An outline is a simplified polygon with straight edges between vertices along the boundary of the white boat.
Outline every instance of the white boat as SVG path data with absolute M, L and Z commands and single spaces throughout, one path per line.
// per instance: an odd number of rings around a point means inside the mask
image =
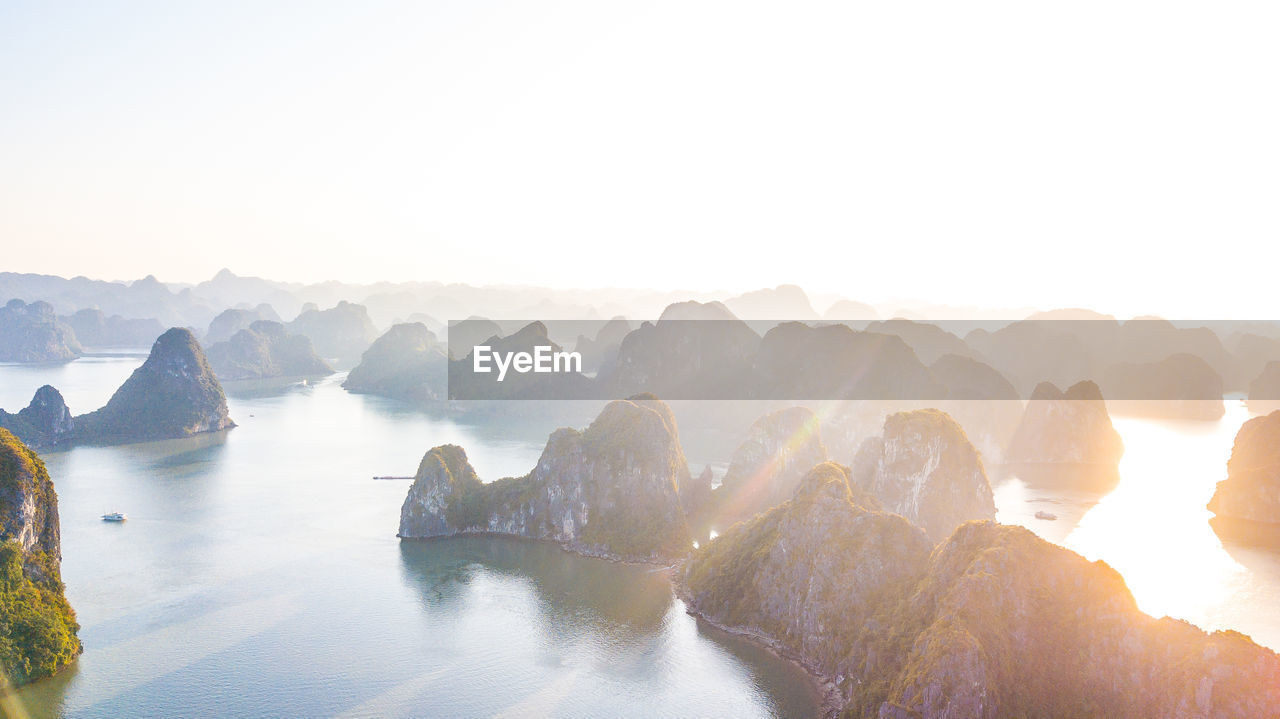
M 127 520 L 127 516 L 121 512 L 110 512 L 105 514 L 100 518 L 104 521 L 113 522 L 122 522 Z
M 1059 517 L 1056 516 L 1058 515 L 1042 510 L 1035 512 L 1035 518 L 1043 520 L 1055 520 Z

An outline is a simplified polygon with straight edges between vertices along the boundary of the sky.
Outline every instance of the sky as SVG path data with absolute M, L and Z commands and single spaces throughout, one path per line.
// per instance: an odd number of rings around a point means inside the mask
M 782 2 L 475 0 L 436 2 L 9 2 L 0 14 L 0 270 L 125 279 L 151 274 L 175 283 L 204 280 L 221 268 L 288 281 L 442 280 L 475 283 L 745 290 L 784 283 L 871 301 L 907 296 L 956 305 L 1089 306 L 1120 312 L 1237 316 L 1277 305 L 1274 289 L 1280 234 L 1280 8 L 1272 2 Z

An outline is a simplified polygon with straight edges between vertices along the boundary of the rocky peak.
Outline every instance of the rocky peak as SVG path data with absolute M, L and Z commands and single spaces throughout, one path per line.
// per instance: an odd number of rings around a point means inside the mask
M 55 388 L 49 385 L 44 385 L 37 390 L 29 405 L 18 413 L 18 417 L 29 423 L 39 432 L 46 435 L 55 443 L 60 437 L 73 429 L 74 421 L 61 393 Z
M 0 362 L 50 362 L 71 360 L 78 356 L 82 349 L 70 327 L 57 318 L 52 306 L 46 302 L 38 301 L 28 304 L 19 299 L 12 299 L 0 310 Z
M 1113 426 L 1100 388 L 1092 381 L 1080 381 L 1063 392 L 1050 382 L 1041 382 L 1035 389 L 1005 454 L 1006 461 L 1015 464 L 1048 463 L 1117 466 L 1123 451 L 1123 442 Z
M 491 532 L 554 541 L 580 553 L 644 560 L 668 560 L 682 555 L 693 541 L 682 508 L 679 488 L 691 480 L 669 407 L 651 395 L 610 402 L 585 431 L 563 428 L 552 433 L 535 468 L 527 476 L 480 483 L 460 447 L 440 446 L 427 452 L 402 509 L 399 535 L 408 539 L 473 532 Z
M 1217 515 L 1217 520 L 1242 520 L 1280 526 L 1280 409 L 1267 415 L 1253 418 L 1245 422 L 1237 434 L 1227 466 L 1228 477 L 1218 484 L 1208 508 Z
M 436 336 L 421 322 L 395 324 L 363 353 L 360 362 L 349 374 L 342 386 L 353 392 L 376 394 L 411 400 L 437 400 L 445 397 L 447 386 L 447 367 L 446 348 L 437 342 Z
M 876 497 L 887 511 L 898 513 L 919 526 L 936 542 L 947 538 L 958 525 L 968 520 L 995 518 L 995 507 L 991 487 L 981 457 L 961 427 L 946 413 L 934 408 L 895 413 L 886 418 L 882 436 L 866 440 L 855 458 L 852 479 L 854 486 Z
M 736 449 L 722 483 L 715 493 L 717 506 L 724 522 L 748 517 L 782 503 L 793 496 L 800 481 L 814 466 L 826 460 L 828 455 L 822 440 L 818 417 L 806 407 L 791 407 L 769 413 L 754 422 L 742 444 Z
M 1280 657 L 1234 631 L 1208 634 L 1187 623 L 1143 615 L 1117 572 L 1102 562 L 1091 562 L 1022 528 L 981 521 L 964 523 L 938 548 L 901 517 L 860 507 L 845 485 L 841 466 L 826 462 L 803 479 L 794 499 L 733 527 L 692 554 L 677 581 L 691 611 L 723 627 L 753 637 L 801 663 L 833 689 L 840 716 L 916 719 L 996 718 L 1010 716 L 1273 717 L 1280 700 Z
M 51 675 L 71 662 L 81 651 L 75 614 L 67 603 L 60 575 L 61 550 L 57 498 L 50 476 L 38 455 L 7 430 L 0 428 L 0 618 L 0 646 L 5 647 L 0 668 L 0 683 L 15 685 Z
M 42 552 L 55 559 L 61 559 L 57 502 L 51 479 L 40 458 L 9 431 L 0 428 L 0 540 L 14 540 L 20 544 L 24 552 Z
M 77 419 L 76 437 L 82 441 L 107 443 L 175 438 L 232 427 L 223 390 L 194 335 L 186 328 L 170 328 L 157 339 L 147 359 L 113 395 L 105 407 Z

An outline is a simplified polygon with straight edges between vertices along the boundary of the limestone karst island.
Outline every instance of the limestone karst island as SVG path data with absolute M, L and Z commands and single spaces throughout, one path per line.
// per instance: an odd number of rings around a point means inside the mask
M 30 3 L 0 3 L 0 654 L 0 719 L 599 719 L 1280 719 L 1280 215 L 1275 213 L 1280 147 L 1280 8 L 1253 0 L 1224 4 L 1114 0 L 1108 4 L 607 2 Z

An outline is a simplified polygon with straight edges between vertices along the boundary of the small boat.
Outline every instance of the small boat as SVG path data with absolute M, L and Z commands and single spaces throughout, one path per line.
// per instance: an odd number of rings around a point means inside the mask
M 1035 512 L 1035 518 L 1043 520 L 1055 520 L 1059 517 L 1056 516 L 1058 515 L 1042 510 Z
M 103 514 L 101 518 L 103 521 L 114 522 L 122 522 L 127 520 L 127 516 L 121 512 L 108 512 L 110 513 Z

